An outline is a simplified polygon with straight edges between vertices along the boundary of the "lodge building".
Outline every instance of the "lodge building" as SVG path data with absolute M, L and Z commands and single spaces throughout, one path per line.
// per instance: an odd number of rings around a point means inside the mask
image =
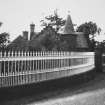
M 21 50 L 19 51 L 23 50 L 27 51 L 31 49 L 32 50 L 45 50 L 44 46 L 42 45 L 41 44 L 42 41 L 45 36 L 46 38 L 46 34 L 50 33 L 50 32 L 54 34 L 52 35 L 59 34 L 60 36 L 60 40 L 61 38 L 62 43 L 65 42 L 67 42 L 68 46 L 67 46 L 70 51 L 79 50 L 84 51 L 89 50 L 89 43 L 87 39 L 85 34 L 82 32 L 76 32 L 74 29 L 73 23 L 72 22 L 70 14 L 69 16 L 68 14 L 66 22 L 63 29 L 59 31 L 58 32 L 57 34 L 56 32 L 51 26 L 47 26 L 40 32 L 39 33 L 35 32 L 35 24 L 31 23 L 33 24 L 30 24 L 30 33 L 27 31 L 23 31 L 23 35 L 20 35 L 7 46 L 7 49 L 12 50 Z M 57 50 L 56 48 L 53 50 Z

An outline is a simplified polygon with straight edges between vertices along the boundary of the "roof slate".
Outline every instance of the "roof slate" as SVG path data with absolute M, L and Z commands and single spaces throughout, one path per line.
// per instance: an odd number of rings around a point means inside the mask
M 28 50 L 28 42 L 29 44 L 28 40 L 24 39 L 23 37 L 19 35 L 16 39 L 11 42 L 7 47 L 7 49 L 12 50 Z
M 70 14 L 69 16 L 68 14 L 67 18 L 64 28 L 62 35 L 63 34 L 73 34 L 74 32 L 74 28 L 71 18 Z

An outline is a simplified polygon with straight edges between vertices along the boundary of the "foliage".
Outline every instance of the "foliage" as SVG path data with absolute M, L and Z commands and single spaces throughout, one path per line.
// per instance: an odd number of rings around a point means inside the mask
M 60 39 L 58 43 L 58 50 L 61 51 L 69 51 L 70 50 L 69 45 L 69 44 L 65 39 L 65 41 Z
M 0 27 L 2 24 L 2 22 L 0 22 Z
M 101 30 L 101 28 L 97 28 L 99 27 L 95 24 L 97 23 L 94 23 L 92 21 L 84 23 L 77 27 L 76 31 L 79 32 L 84 32 L 87 36 L 89 39 L 89 35 L 92 35 L 92 39 L 94 39 L 94 36 L 96 33 L 100 34 Z
M 38 38 L 37 41 L 39 40 L 38 45 L 36 49 L 44 51 L 69 51 L 70 50 L 69 47 L 69 43 L 65 40 L 63 40 L 60 34 L 59 34 L 55 31 L 54 30 L 52 27 L 53 26 L 46 26 L 46 27 Z
M 0 36 L 0 48 L 2 48 L 6 47 L 6 46 L 9 42 L 9 34 L 5 32 L 3 33 L 1 33 Z
M 59 16 L 57 10 L 56 10 L 53 12 L 55 13 L 45 17 L 45 20 L 41 20 L 42 26 L 52 26 L 56 31 L 56 32 L 63 26 L 64 26 L 66 20 L 65 20 Z
M 1 33 L 0 34 L 0 48 L 3 49 L 4 49 L 9 42 L 10 42 L 9 38 L 9 34 L 5 32 Z M 1 27 L 3 23 L 1 21 L 0 23 L 0 27 Z
M 43 32 L 41 36 L 45 36 L 44 37 L 39 39 L 42 39 L 40 41 L 42 50 L 48 50 L 46 51 L 53 50 L 57 50 L 57 45 L 59 44 L 57 44 L 59 39 L 59 35 L 55 32 L 57 31 L 53 31 L 55 30 L 51 27 L 53 26 L 46 26 L 46 28 Z
M 90 22 L 86 22 L 77 27 L 76 31 L 79 32 L 83 32 L 86 36 L 86 37 L 89 42 L 92 49 L 94 49 L 95 45 L 96 42 L 94 38 L 95 38 L 95 34 L 98 33 L 98 36 L 100 34 L 101 30 L 102 29 L 98 27 L 96 23 L 93 23 L 91 20 Z

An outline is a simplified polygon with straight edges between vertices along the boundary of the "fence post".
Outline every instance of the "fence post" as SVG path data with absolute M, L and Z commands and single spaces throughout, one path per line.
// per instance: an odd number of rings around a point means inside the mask
M 97 48 L 95 51 L 95 66 L 96 72 L 102 72 L 102 67 L 103 69 L 102 64 L 102 48 Z

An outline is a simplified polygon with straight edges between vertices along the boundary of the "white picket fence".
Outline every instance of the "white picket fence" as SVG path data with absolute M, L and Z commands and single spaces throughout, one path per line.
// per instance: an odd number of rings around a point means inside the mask
M 92 52 L 57 52 L 53 51 L 43 52 L 26 52 L 20 51 L 16 52 L 10 51 L 8 52 L 0 52 L 0 87 L 8 87 L 20 85 L 26 84 L 35 83 L 47 80 L 55 79 L 64 77 L 77 74 L 91 69 L 94 68 L 94 53 Z M 76 71 L 74 70 L 78 68 L 78 70 Z M 88 66 L 88 70 L 87 68 Z

